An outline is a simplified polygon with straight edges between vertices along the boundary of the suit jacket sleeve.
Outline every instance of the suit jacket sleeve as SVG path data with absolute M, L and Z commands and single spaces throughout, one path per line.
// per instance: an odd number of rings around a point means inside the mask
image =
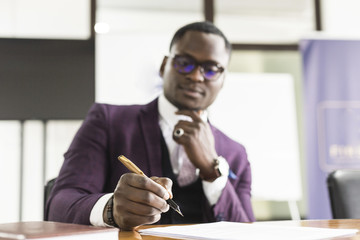
M 212 208 L 213 215 L 216 221 L 250 222 L 255 221 L 251 203 L 251 170 L 245 149 L 242 145 L 230 139 L 218 130 L 214 128 L 214 134 L 216 141 L 216 145 L 217 153 L 225 158 L 229 164 L 230 170 L 234 173 L 232 177 L 229 177 L 226 185 L 217 203 Z
M 108 166 L 106 145 L 107 141 L 105 118 L 106 111 L 100 109 L 101 105 L 95 104 L 90 110 L 86 118 L 77 133 L 67 152 L 64 155 L 65 159 L 52 192 L 47 203 L 46 213 L 47 219 L 52 221 L 69 222 L 83 224 L 90 224 L 89 216 L 92 208 L 98 199 L 106 192 L 105 185 Z

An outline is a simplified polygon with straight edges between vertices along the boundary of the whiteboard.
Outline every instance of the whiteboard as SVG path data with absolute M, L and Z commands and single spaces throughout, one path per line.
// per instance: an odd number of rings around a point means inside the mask
M 252 196 L 259 199 L 281 201 L 291 201 L 300 200 L 302 195 L 301 187 L 298 134 L 294 88 L 294 82 L 292 76 L 287 74 L 252 74 L 228 73 L 223 88 L 219 93 L 218 97 L 209 110 L 210 122 L 224 132 L 230 137 L 245 146 L 252 169 Z

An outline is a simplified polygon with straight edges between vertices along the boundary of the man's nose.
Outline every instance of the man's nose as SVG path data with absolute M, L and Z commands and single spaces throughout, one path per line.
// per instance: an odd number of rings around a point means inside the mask
M 187 74 L 187 77 L 191 79 L 193 81 L 200 82 L 204 82 L 205 80 L 204 76 L 203 75 L 203 71 L 201 67 L 202 66 L 196 66 L 196 67 L 191 73 Z

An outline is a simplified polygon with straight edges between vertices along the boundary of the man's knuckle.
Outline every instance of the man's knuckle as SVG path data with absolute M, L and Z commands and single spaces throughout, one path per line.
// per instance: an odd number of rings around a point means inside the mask
M 144 211 L 144 215 L 148 216 L 152 216 L 158 213 L 158 210 L 154 209 L 156 208 L 150 207 L 148 208 Z
M 167 202 L 163 201 L 165 202 L 163 203 L 161 209 L 163 212 L 168 210 L 168 206 Z
M 147 193 L 145 194 L 144 194 L 142 198 L 142 202 L 146 204 L 151 204 L 153 200 L 153 196 L 152 198 L 151 194 Z
M 144 177 L 138 177 L 137 180 L 137 185 L 142 188 L 147 188 L 149 186 L 148 179 Z
M 156 222 L 160 220 L 160 214 L 155 214 L 157 215 L 148 216 L 148 220 L 150 224 L 151 223 Z

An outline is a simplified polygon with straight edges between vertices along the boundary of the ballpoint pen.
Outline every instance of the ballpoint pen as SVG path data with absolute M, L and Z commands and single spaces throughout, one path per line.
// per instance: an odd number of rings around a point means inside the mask
M 124 166 L 128 168 L 131 172 L 147 177 L 133 162 L 124 156 L 122 155 L 121 154 L 118 158 L 118 160 L 120 160 Z M 169 198 L 169 199 L 165 201 L 168 203 L 170 207 L 182 216 L 184 216 L 183 215 L 179 207 L 173 200 Z

